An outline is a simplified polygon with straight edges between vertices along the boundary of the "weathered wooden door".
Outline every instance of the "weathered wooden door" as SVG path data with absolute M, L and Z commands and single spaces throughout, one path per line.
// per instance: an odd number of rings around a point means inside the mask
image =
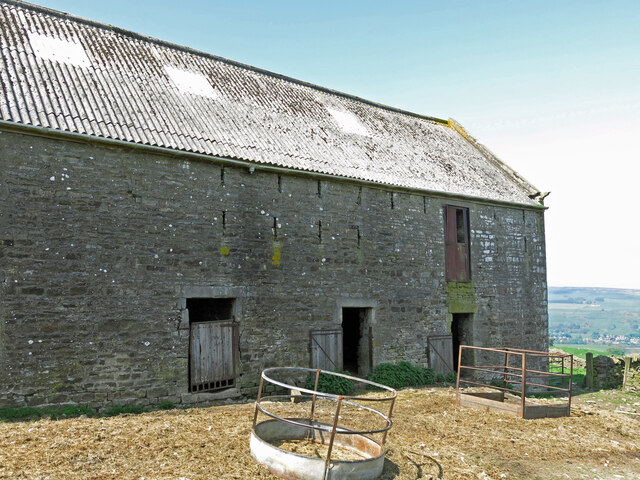
M 445 263 L 446 277 L 447 281 L 462 282 L 470 282 L 470 257 L 469 230 L 468 209 L 452 206 L 445 206 Z
M 343 333 L 341 328 L 335 328 L 337 329 L 317 330 L 310 331 L 310 346 L 311 368 L 317 368 L 325 370 L 338 370 L 342 371 L 343 367 Z
M 237 324 L 232 321 L 213 321 L 209 322 L 200 322 L 191 324 L 190 343 L 190 391 L 195 392 L 216 390 L 230 387 L 235 385 L 238 344 Z
M 427 340 L 428 344 L 428 350 L 429 366 L 437 374 L 445 374 L 454 371 L 454 366 L 452 340 L 452 335 L 438 335 L 436 336 L 429 336 Z

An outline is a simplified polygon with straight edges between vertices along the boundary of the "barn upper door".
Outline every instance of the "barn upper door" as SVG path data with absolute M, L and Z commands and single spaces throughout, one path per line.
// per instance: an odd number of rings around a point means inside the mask
M 466 208 L 451 206 L 445 206 L 445 261 L 446 277 L 447 281 L 460 282 L 468 282 L 471 280 L 470 269 L 470 249 L 468 209 Z
M 343 370 L 343 333 L 341 328 L 336 329 L 320 330 L 314 330 L 310 331 L 310 346 L 311 368 L 317 368 L 325 370 Z

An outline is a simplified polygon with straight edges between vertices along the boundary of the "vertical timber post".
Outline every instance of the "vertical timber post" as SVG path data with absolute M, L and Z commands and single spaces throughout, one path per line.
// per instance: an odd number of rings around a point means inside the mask
M 631 358 L 629 357 L 625 357 L 624 360 L 624 373 L 622 386 L 622 390 L 625 390 L 626 388 L 630 372 Z
M 586 355 L 586 370 L 585 383 L 585 387 L 590 390 L 594 388 L 594 374 L 593 353 L 589 351 Z

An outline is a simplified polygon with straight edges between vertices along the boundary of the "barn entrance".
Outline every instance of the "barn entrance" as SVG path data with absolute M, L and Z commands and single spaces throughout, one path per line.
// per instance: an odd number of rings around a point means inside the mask
M 351 307 L 344 307 L 342 311 L 343 353 L 343 368 L 352 374 L 363 377 L 370 373 L 372 366 L 372 330 L 370 323 L 371 308 Z
M 464 345 L 473 346 L 473 313 L 452 313 L 453 318 L 451 325 L 452 340 L 453 354 L 454 370 L 458 372 L 458 354 L 460 345 Z M 462 364 L 469 366 L 474 366 L 473 349 L 466 349 L 463 353 Z
M 186 298 L 186 306 L 188 311 L 190 332 L 189 345 L 189 392 L 199 392 L 214 391 L 234 387 L 236 379 L 236 366 L 238 362 L 238 325 L 235 321 L 234 314 L 234 298 Z

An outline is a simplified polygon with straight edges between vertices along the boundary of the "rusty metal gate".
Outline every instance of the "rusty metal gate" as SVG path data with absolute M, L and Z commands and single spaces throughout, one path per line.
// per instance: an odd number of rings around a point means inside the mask
M 190 340 L 190 392 L 196 392 L 218 390 L 235 386 L 238 345 L 238 324 L 230 320 L 191 323 Z
M 321 330 L 310 330 L 310 346 L 311 368 L 327 370 L 337 370 L 342 371 L 343 367 L 343 333 L 341 328 Z
M 443 374 L 449 373 L 454 371 L 453 349 L 451 335 L 438 335 L 434 336 L 430 336 L 426 339 L 428 344 L 427 349 L 430 368 L 436 373 Z

